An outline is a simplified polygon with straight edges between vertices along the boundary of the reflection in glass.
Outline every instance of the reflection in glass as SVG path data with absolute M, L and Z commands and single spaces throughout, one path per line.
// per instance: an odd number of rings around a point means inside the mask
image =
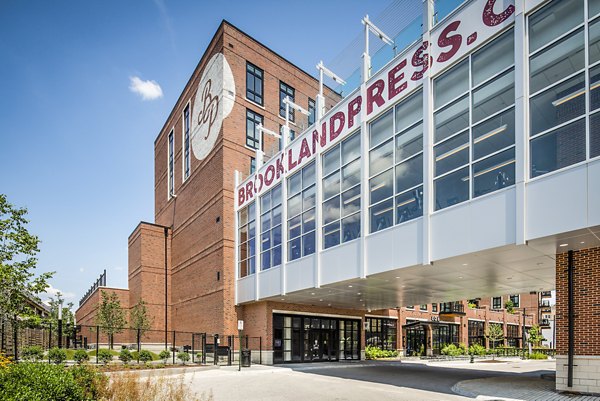
M 535 177 L 576 163 L 585 160 L 586 156 L 585 147 L 585 119 L 580 119 L 575 122 L 531 140 L 531 177 Z
M 464 168 L 437 179 L 434 181 L 435 201 L 435 209 L 438 210 L 454 205 L 469 199 L 469 167 Z
M 515 152 L 514 148 L 510 148 L 473 165 L 473 184 L 474 198 L 515 184 Z

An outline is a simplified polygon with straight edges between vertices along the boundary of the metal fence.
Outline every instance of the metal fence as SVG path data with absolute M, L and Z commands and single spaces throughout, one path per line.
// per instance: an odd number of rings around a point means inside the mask
M 132 350 L 135 359 L 139 361 L 140 350 L 150 351 L 156 363 L 164 362 L 176 364 L 180 360 L 178 353 L 187 353 L 189 362 L 199 364 L 230 365 L 238 361 L 240 348 L 250 350 L 253 363 L 263 364 L 263 337 L 256 337 L 222 334 L 180 331 L 150 330 L 143 330 L 131 328 L 116 328 L 97 326 L 78 326 L 65 328 L 59 341 L 56 327 L 39 327 L 35 328 L 12 326 L 7 322 L 2 327 L 0 339 L 0 351 L 18 361 L 24 349 L 31 346 L 39 346 L 45 352 L 54 347 L 59 346 L 66 349 L 84 349 L 88 351 L 92 363 L 99 363 L 98 353 L 102 349 L 111 349 L 114 355 L 123 349 Z M 169 351 L 169 357 L 163 360 L 158 360 L 158 355 L 165 350 Z

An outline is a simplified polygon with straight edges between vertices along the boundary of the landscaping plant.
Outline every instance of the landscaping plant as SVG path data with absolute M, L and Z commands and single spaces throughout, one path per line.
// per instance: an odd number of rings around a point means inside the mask
M 102 364 L 106 365 L 113 360 L 113 354 L 107 349 L 102 349 L 98 350 L 98 359 Z
M 177 355 L 177 357 L 182 363 L 184 366 L 190 359 L 190 355 L 186 352 L 178 352 Z
M 56 347 L 52 347 L 48 352 L 48 356 L 49 360 L 56 364 L 61 364 L 67 359 L 67 355 L 65 350 L 61 348 Z
M 166 350 L 162 350 L 159 354 L 159 358 L 162 359 L 165 364 L 166 364 L 168 359 L 170 358 L 171 354 L 172 353 L 167 350 L 165 349 Z
M 86 351 L 82 349 L 79 349 L 74 352 L 73 357 L 74 361 L 78 364 L 80 365 L 88 361 L 89 360 L 89 356 Z
M 128 365 L 129 363 L 132 359 L 132 355 L 130 351 L 126 348 L 122 349 L 119 355 L 119 359 L 123 362 L 124 365 Z
M 153 360 L 153 358 L 151 352 L 147 350 L 141 350 L 139 354 L 139 360 L 145 364 Z
M 21 352 L 21 358 L 25 360 L 30 361 L 37 362 L 38 360 L 42 360 L 44 356 L 44 352 L 41 346 L 30 346 L 28 347 L 24 347 Z

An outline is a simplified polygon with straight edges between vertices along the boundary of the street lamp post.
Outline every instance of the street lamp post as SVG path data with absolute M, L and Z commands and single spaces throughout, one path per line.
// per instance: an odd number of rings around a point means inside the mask
M 58 348 L 62 348 L 62 301 L 60 301 L 58 305 Z

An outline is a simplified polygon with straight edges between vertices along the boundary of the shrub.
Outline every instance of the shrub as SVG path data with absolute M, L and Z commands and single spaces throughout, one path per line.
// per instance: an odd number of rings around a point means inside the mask
M 182 363 L 184 366 L 190 359 L 190 355 L 186 352 L 178 352 L 177 355 L 177 357 Z
M 0 369 L 2 369 L 6 368 L 11 364 L 12 360 L 4 355 L 5 354 L 0 353 Z
M 486 356 L 486 351 L 485 347 L 479 344 L 470 345 L 468 350 L 470 355 Z
M 132 355 L 128 348 L 124 348 L 120 351 L 119 358 L 126 366 L 132 359 Z
M 200 352 L 196 354 L 196 359 L 197 363 L 201 363 L 202 361 L 202 353 Z
M 108 384 L 108 377 L 96 369 L 96 368 L 89 365 L 82 365 L 80 366 L 75 366 L 69 369 L 69 371 L 83 392 L 85 400 L 95 400 L 104 399 L 103 396 L 106 393 Z
M 79 349 L 74 352 L 73 357 L 74 361 L 81 365 L 83 363 L 88 361 L 89 360 L 89 356 L 86 351 L 82 349 Z
M 146 350 L 141 350 L 139 353 L 139 360 L 145 363 L 152 361 L 152 354 L 150 351 Z
M 1 398 L 4 400 L 25 400 L 48 401 L 58 400 L 65 401 L 72 401 L 85 399 L 83 390 L 69 371 L 62 366 L 38 363 L 24 362 L 26 363 L 12 364 L 6 369 L 0 370 L 0 380 Z
M 48 355 L 49 359 L 56 364 L 61 364 L 67 359 L 67 355 L 65 350 L 61 348 L 55 347 L 54 347 L 49 350 Z
M 113 360 L 113 354 L 107 349 L 101 349 L 99 350 L 98 351 L 98 360 L 104 364 L 105 365 L 106 365 Z
M 37 361 L 43 359 L 44 355 L 44 352 L 41 346 L 30 346 L 28 347 L 24 347 L 21 352 L 21 355 L 22 359 L 29 361 Z
M 452 356 L 457 356 L 464 355 L 467 353 L 466 346 L 463 344 L 459 344 L 461 345 L 457 346 L 454 344 L 446 344 L 441 350 L 441 354 L 443 355 Z
M 159 354 L 159 358 L 163 360 L 166 365 L 167 361 L 171 355 L 171 354 L 168 350 L 164 349 L 166 350 L 162 350 Z
M 383 350 L 377 347 L 368 345 L 365 350 L 365 354 L 367 359 L 392 358 L 398 356 L 398 352 L 394 350 Z
M 546 354 L 539 352 L 535 352 L 531 353 L 527 353 L 525 356 L 527 359 L 531 359 L 542 360 L 548 359 L 548 357 Z

